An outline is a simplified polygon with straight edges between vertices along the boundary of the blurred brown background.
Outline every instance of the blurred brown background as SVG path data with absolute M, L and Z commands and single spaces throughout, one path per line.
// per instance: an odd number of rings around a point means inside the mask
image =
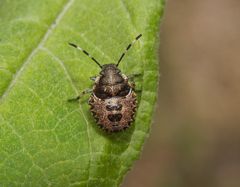
M 166 5 L 164 21 L 161 26 L 160 67 L 161 79 L 160 77 L 158 104 L 150 137 L 146 143 L 140 159 L 126 177 L 122 187 L 240 187 L 240 181 L 240 0 L 169 0 Z

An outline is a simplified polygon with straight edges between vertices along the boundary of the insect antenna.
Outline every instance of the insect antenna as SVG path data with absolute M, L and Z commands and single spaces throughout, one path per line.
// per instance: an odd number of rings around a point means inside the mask
M 69 43 L 69 45 L 81 51 L 90 58 L 101 68 L 102 68 L 102 65 L 93 57 L 86 51 L 80 47 L 75 44 L 71 43 Z
M 127 52 L 131 47 L 142 35 L 143 34 L 139 34 L 126 48 L 124 52 L 123 52 L 116 65 L 117 67 Z

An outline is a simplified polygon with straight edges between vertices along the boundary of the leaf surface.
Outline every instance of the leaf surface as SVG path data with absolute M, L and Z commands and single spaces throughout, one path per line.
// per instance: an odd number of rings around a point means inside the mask
M 119 186 L 125 174 L 131 167 L 139 155 L 145 139 L 149 132 L 150 124 L 156 96 L 158 72 L 157 51 L 157 35 L 164 2 L 160 0 L 132 0 L 128 1 L 98 0 L 94 1 L 84 0 L 79 1 L 69 0 L 43 0 L 39 1 L 31 0 L 2 0 L 0 4 L 0 138 L 0 186 Z M 84 89 L 91 88 L 93 83 L 88 78 L 99 74 L 99 68 L 88 57 L 79 51 L 68 46 L 68 41 L 77 44 L 87 51 L 103 64 L 108 63 L 116 63 L 124 49 L 140 33 L 144 34 L 142 38 L 134 45 L 121 62 L 120 68 L 124 74 L 141 73 L 142 75 L 136 82 L 137 87 L 143 90 L 138 96 L 139 105 L 134 124 L 126 131 L 113 134 L 104 133 L 99 129 L 89 111 L 87 102 L 89 95 L 84 96 L 80 102 L 70 103 L 67 100 L 78 95 Z

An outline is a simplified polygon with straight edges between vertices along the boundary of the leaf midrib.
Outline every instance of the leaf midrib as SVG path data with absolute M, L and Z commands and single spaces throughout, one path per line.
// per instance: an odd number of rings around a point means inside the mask
M 74 2 L 76 0 L 67 0 L 67 1 L 63 6 L 60 11 L 53 20 L 52 22 L 47 29 L 45 33 L 37 45 L 30 53 L 26 58 L 19 69 L 16 72 L 13 76 L 12 80 L 10 82 L 0 98 L 0 103 L 2 103 L 9 93 L 13 87 L 16 83 L 19 77 L 25 68 L 31 61 L 32 57 L 41 49 L 51 34 L 52 32 L 58 25 L 68 10 Z
M 52 22 L 47 29 L 45 33 L 37 45 L 29 54 L 24 61 L 21 66 L 15 74 L 12 79 L 9 85 L 3 93 L 3 94 L 0 99 L 0 103 L 4 101 L 4 100 L 8 95 L 11 90 L 16 83 L 21 74 L 25 68 L 31 61 L 32 57 L 40 50 L 43 50 L 49 53 L 50 51 L 46 48 L 44 46 L 45 43 L 56 27 L 57 27 L 64 16 L 74 2 L 76 0 L 68 0 L 63 6 L 60 11 L 53 20 Z M 89 125 L 81 106 L 80 104 L 80 110 L 82 115 L 85 120 L 87 128 L 88 141 L 90 149 L 89 150 L 89 154 L 91 158 L 89 161 L 88 172 L 89 172 L 91 165 L 92 155 L 92 151 L 90 138 Z M 52 54 L 49 55 L 54 56 L 57 61 L 63 69 L 68 79 L 71 83 L 72 87 L 77 94 L 77 90 L 75 86 L 72 82 L 72 80 L 64 65 L 62 61 Z M 90 177 L 90 173 L 88 173 L 88 180 Z
M 86 181 L 88 181 L 87 185 L 89 182 L 90 176 L 90 172 L 91 164 L 93 157 L 92 158 L 93 153 L 91 141 L 89 127 L 89 123 L 83 111 L 81 103 L 79 103 L 79 108 L 80 112 L 82 115 L 86 124 L 87 138 L 88 136 L 89 153 L 90 157 L 88 165 L 88 170 L 87 168 L 88 174 L 88 180 Z M 43 47 L 42 48 L 42 49 L 55 59 L 57 61 L 64 71 L 65 74 L 69 82 L 70 82 L 73 89 L 76 93 L 77 95 L 78 93 L 78 89 L 77 91 L 76 87 L 72 81 L 71 77 L 70 76 L 70 75 L 65 67 L 64 63 L 57 57 L 53 54 L 47 49 Z

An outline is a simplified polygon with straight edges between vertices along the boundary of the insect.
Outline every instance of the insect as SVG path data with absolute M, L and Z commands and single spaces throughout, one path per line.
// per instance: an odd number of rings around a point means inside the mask
M 143 34 L 139 34 L 126 48 L 120 57 L 116 64 L 106 64 L 102 65 L 93 57 L 86 51 L 80 47 L 70 42 L 69 45 L 81 51 L 95 62 L 101 69 L 100 74 L 90 79 L 94 81 L 94 85 L 92 89 L 87 89 L 75 98 L 68 100 L 71 101 L 75 101 L 80 99 L 83 95 L 87 93 L 92 93 L 89 100 L 90 110 L 96 120 L 97 124 L 106 131 L 111 132 L 117 132 L 128 128 L 134 120 L 137 104 L 137 100 L 135 90 L 135 85 L 133 81 L 134 77 L 138 76 L 140 74 L 134 74 L 127 76 L 121 72 L 118 67 L 126 53 L 131 47 Z

